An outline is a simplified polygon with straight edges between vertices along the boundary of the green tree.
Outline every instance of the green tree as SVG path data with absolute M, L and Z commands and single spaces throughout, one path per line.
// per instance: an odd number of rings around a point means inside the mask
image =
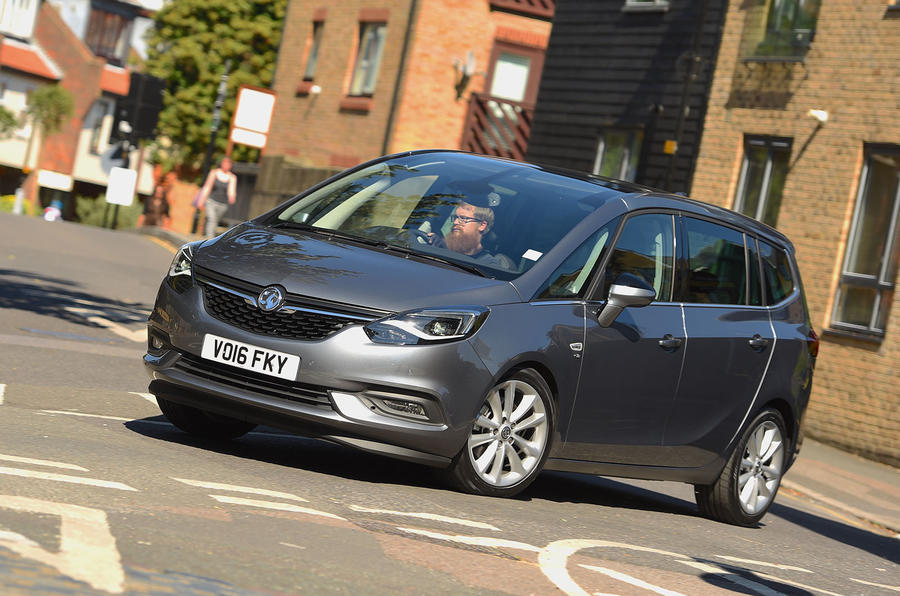
M 2 106 L 0 106 L 0 140 L 9 138 L 18 126 L 18 121 L 14 113 Z
M 148 72 L 168 82 L 158 126 L 159 135 L 169 138 L 179 151 L 187 165 L 199 166 L 208 145 L 217 90 L 226 60 L 231 59 L 232 63 L 216 146 L 217 153 L 221 156 L 227 144 L 227 130 L 235 105 L 237 88 L 245 84 L 268 87 L 272 81 L 287 0 L 179 0 L 167 3 L 154 16 L 154 26 L 148 33 L 148 58 L 146 64 Z M 246 159 L 256 150 L 236 145 L 234 159 Z

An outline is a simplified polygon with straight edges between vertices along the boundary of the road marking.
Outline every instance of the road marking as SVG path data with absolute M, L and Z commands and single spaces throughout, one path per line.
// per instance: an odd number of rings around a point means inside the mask
M 60 516 L 59 549 L 58 553 L 51 553 L 23 535 L 10 532 L 0 532 L 0 547 L 6 548 L 22 556 L 53 567 L 73 579 L 86 582 L 95 589 L 113 593 L 123 593 L 125 577 L 115 540 L 110 531 L 106 514 L 100 510 L 80 506 L 44 501 L 23 497 L 0 495 L 0 508 L 45 515 Z
M 679 553 L 615 542 L 583 539 L 558 540 L 549 544 L 540 551 L 538 559 L 541 571 L 559 588 L 570 596 L 590 596 L 587 592 L 572 579 L 567 568 L 568 558 L 575 553 L 586 548 L 617 548 L 664 555 L 678 559 L 687 559 L 688 557 Z
M 848 578 L 852 581 L 862 584 L 870 586 L 882 588 L 896 592 L 900 592 L 900 586 L 894 586 L 877 583 L 861 580 L 854 578 Z
M 535 552 L 540 552 L 541 548 L 525 543 L 516 541 L 486 537 L 469 536 L 451 535 L 420 529 L 397 527 L 398 530 L 409 533 L 446 541 L 479 546 L 502 548 L 510 548 Z
M 77 465 L 40 459 L 35 459 L 9 455 L 4 454 L 0 454 L 0 460 L 8 461 L 18 463 L 38 465 L 86 472 L 90 470 Z
M 88 321 L 97 325 L 108 329 L 117 335 L 133 342 L 146 342 L 147 338 L 147 334 L 146 327 L 136 330 L 131 330 L 119 324 L 109 320 L 101 316 L 104 312 L 96 309 L 75 307 L 64 307 L 65 310 L 82 317 Z
M 46 480 L 115 489 L 120 490 L 137 492 L 137 490 L 125 484 L 111 481 L 107 481 L 91 478 L 80 477 L 54 473 L 26 470 L 15 468 L 4 467 L 0 466 L 0 474 Z
M 263 501 L 238 497 L 233 497 L 222 495 L 208 495 L 212 498 L 220 502 L 283 511 L 306 514 L 325 517 L 347 522 L 345 518 L 330 513 L 293 505 L 286 503 Z
M 278 544 L 288 547 L 305 550 L 307 548 L 304 546 L 302 546 L 284 542 L 281 542 Z
M 806 573 L 813 573 L 812 571 L 802 568 L 788 565 L 751 560 L 728 556 L 716 555 L 717 558 L 738 563 L 750 564 L 777 568 L 782 570 L 795 571 Z
M 685 596 L 678 592 L 662 588 L 620 572 L 606 568 L 597 566 L 581 564 L 580 566 L 586 569 L 598 572 L 623 582 L 666 596 Z
M 164 240 L 157 238 L 153 236 L 147 236 L 148 239 L 155 243 L 164 248 L 173 254 L 177 252 L 178 248 L 169 243 Z
M 3 405 L 4 401 L 4 397 L 6 385 L 4 384 L 0 384 L 0 405 Z
M 155 396 L 149 393 L 135 392 L 127 392 L 130 394 L 138 396 L 148 401 L 154 405 L 158 407 L 158 403 Z
M 492 525 L 486 523 L 451 517 L 436 514 L 413 512 L 404 512 L 370 508 L 351 504 L 349 508 L 354 511 L 366 513 L 372 513 L 417 518 L 483 529 L 495 531 L 500 531 L 500 529 Z
M 302 502 L 309 502 L 307 499 L 288 493 L 259 488 L 195 480 L 172 477 L 173 480 L 196 487 L 217 490 L 223 490 L 233 492 L 253 494 Z
M 782 593 L 772 589 L 765 585 L 750 580 L 736 573 L 711 565 L 698 561 L 688 561 L 682 560 L 680 562 L 705 573 L 711 574 L 742 587 L 762 596 L 783 596 Z
M 59 414 L 80 417 L 85 417 L 127 422 L 136 421 L 132 418 L 128 418 L 112 416 L 93 414 L 79 412 L 55 410 L 40 410 L 41 412 L 51 414 Z
M 812 586 L 760 572 L 733 567 L 723 564 L 723 567 L 718 567 L 698 561 L 681 561 L 681 562 L 706 572 L 715 573 L 721 577 L 737 583 L 732 576 L 741 577 L 733 571 L 749 571 L 759 578 L 768 580 L 777 583 L 784 584 L 805 589 L 806 590 L 817 592 L 831 596 L 842 596 L 836 593 Z M 750 581 L 745 578 L 741 578 L 745 581 Z M 754 587 L 753 590 L 760 590 Z M 778 591 L 773 593 L 780 594 Z

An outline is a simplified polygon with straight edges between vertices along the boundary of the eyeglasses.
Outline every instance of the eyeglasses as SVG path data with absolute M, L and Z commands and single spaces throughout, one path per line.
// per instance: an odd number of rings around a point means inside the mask
M 457 215 L 453 215 L 453 221 L 458 221 L 463 224 L 467 224 L 473 222 L 480 222 L 484 220 L 472 217 Z

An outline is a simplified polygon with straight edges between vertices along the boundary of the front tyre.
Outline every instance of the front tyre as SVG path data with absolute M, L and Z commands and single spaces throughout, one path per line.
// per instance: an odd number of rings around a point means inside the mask
M 482 495 L 506 497 L 519 493 L 534 480 L 542 468 L 548 455 L 555 421 L 555 407 L 549 388 L 543 378 L 534 369 L 522 369 L 511 374 L 489 391 L 471 429 L 466 445 L 454 459 L 448 471 L 450 481 L 464 491 Z
M 712 485 L 695 485 L 695 497 L 702 514 L 713 519 L 735 525 L 750 527 L 757 525 L 768 510 L 774 500 L 784 472 L 788 449 L 788 442 L 783 417 L 779 411 L 769 408 L 764 410 L 751 422 L 718 478 Z
M 234 439 L 244 435 L 255 428 L 255 424 L 215 414 L 168 400 L 157 396 L 156 400 L 162 412 L 174 426 L 187 433 L 203 439 L 224 441 Z

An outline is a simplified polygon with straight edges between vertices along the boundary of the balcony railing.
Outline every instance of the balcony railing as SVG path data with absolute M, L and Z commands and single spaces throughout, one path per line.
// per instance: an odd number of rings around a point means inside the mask
M 462 138 L 461 148 L 466 151 L 521 160 L 525 158 L 533 115 L 533 105 L 515 102 L 484 94 L 472 93 L 470 100 Z
M 509 11 L 545 19 L 552 19 L 555 9 L 556 0 L 490 0 L 490 4 L 493 9 Z

